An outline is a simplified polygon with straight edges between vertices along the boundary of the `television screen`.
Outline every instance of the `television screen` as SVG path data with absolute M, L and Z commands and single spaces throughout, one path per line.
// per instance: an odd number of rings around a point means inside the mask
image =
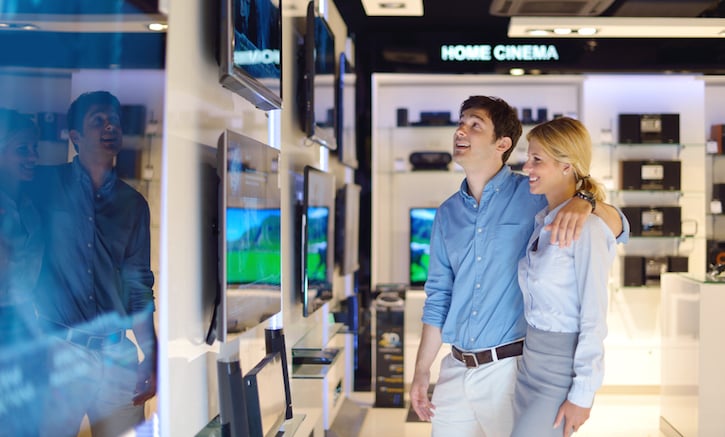
M 279 150 L 228 129 L 221 137 L 217 152 L 219 179 L 219 259 L 218 266 L 221 291 L 217 308 L 217 336 L 220 341 L 228 341 L 233 335 L 258 325 L 281 310 L 281 279 L 280 190 L 278 180 Z
M 409 236 L 410 246 L 409 277 L 411 286 L 423 286 L 427 280 L 430 252 L 430 242 L 433 223 L 436 211 L 436 208 L 411 208 L 409 213 L 410 219 L 410 227 Z
M 282 31 L 280 0 L 221 0 L 219 52 L 219 80 L 223 86 L 239 94 L 263 110 L 278 109 L 282 107 L 281 87 Z
M 300 88 L 303 92 L 299 94 L 300 116 L 303 129 L 310 140 L 315 143 L 333 150 L 337 150 L 337 140 L 335 134 L 335 102 L 334 81 L 336 73 L 335 44 L 334 36 L 326 20 L 315 12 L 314 1 L 309 1 L 306 16 L 301 60 L 302 80 Z
M 319 170 L 307 165 L 304 169 L 304 183 L 301 228 L 302 242 L 302 252 L 301 293 L 303 308 L 303 314 L 305 318 L 332 297 L 332 274 L 334 258 L 334 224 L 333 220 L 335 212 L 335 179 L 333 174 Z
M 334 88 L 335 97 L 334 124 L 337 143 L 337 149 L 338 159 L 342 164 L 355 169 L 358 168 L 358 164 L 354 129 L 354 125 L 350 126 L 346 126 L 345 121 L 345 114 L 349 113 L 354 115 L 355 89 L 355 74 L 349 74 L 350 65 L 347 60 L 345 53 L 341 52 L 339 56 Z M 354 117 L 347 116 L 353 121 Z M 349 131 L 350 135 L 346 135 Z
M 337 191 L 336 203 L 335 250 L 336 260 L 340 270 L 340 274 L 345 275 L 352 273 L 358 270 L 359 266 L 359 228 L 360 204 L 360 197 L 361 189 L 360 185 L 348 183 Z
M 285 380 L 283 370 L 283 364 L 279 351 L 267 355 L 252 369 L 244 377 L 245 396 L 247 408 L 249 431 L 250 437 L 275 437 L 285 419 L 287 408 L 287 403 L 285 391 Z
M 280 226 L 280 209 L 253 209 L 228 207 L 226 212 L 227 218 L 226 236 L 227 242 L 227 284 L 262 284 L 281 285 Z

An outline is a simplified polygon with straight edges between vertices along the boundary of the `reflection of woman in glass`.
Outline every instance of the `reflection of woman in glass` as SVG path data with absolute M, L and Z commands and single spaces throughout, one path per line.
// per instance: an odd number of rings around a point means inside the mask
M 38 133 L 35 124 L 29 117 L 12 110 L 0 109 L 0 346 L 9 346 L 19 342 L 26 341 L 36 325 L 32 300 L 32 293 L 39 271 L 42 258 L 43 240 L 40 231 L 40 220 L 36 209 L 26 194 L 24 184 L 33 178 L 38 157 L 37 148 Z

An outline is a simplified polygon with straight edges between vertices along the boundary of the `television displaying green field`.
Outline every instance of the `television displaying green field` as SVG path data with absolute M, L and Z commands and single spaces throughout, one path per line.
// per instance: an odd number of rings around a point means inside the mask
M 329 207 L 308 207 L 307 212 L 307 252 L 306 271 L 308 280 L 310 284 L 328 283 L 327 260 L 328 241 L 329 211 Z
M 410 284 L 413 286 L 420 286 L 424 285 L 428 275 L 428 271 L 430 254 L 430 242 L 433 223 L 436 211 L 436 208 L 410 208 L 410 259 L 409 268 Z
M 280 215 L 280 209 L 261 209 L 227 208 L 226 215 L 227 222 L 226 231 L 227 253 L 227 283 L 239 284 L 281 285 Z

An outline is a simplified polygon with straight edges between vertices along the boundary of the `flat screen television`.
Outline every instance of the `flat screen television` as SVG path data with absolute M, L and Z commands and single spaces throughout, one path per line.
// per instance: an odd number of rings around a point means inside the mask
M 244 376 L 244 384 L 249 432 L 249 437 L 275 437 L 286 417 L 287 407 L 287 401 L 285 391 L 285 380 L 283 370 L 283 361 L 278 351 L 268 354 L 253 368 Z
M 337 139 L 335 133 L 335 123 L 334 119 L 335 103 L 333 84 L 336 72 L 335 45 L 334 35 L 326 20 L 316 13 L 314 2 L 310 1 L 307 8 L 304 24 L 304 35 L 302 39 L 300 66 L 301 71 L 299 88 L 301 92 L 298 95 L 299 115 L 302 129 L 310 141 L 333 150 L 337 150 Z
M 219 64 L 219 80 L 222 85 L 245 98 L 262 110 L 280 109 L 282 105 L 281 81 L 282 77 L 282 43 L 281 0 L 220 0 L 220 32 L 218 56 Z
M 337 142 L 337 151 L 339 163 L 355 169 L 358 168 L 358 163 L 354 135 L 346 138 L 345 131 L 345 114 L 350 110 L 349 112 L 354 112 L 354 86 L 346 92 L 348 82 L 354 85 L 355 75 L 350 73 L 350 66 L 347 60 L 345 53 L 340 52 L 335 78 L 334 91 L 335 104 L 334 111 L 334 121 L 335 135 Z
M 360 200 L 361 186 L 353 183 L 348 183 L 337 190 L 336 201 L 335 248 L 335 255 L 336 263 L 339 268 L 340 274 L 345 275 L 355 272 L 359 269 L 359 234 Z
M 415 207 L 409 210 L 410 225 L 409 236 L 409 275 L 410 285 L 416 287 L 422 287 L 425 283 L 427 279 L 430 254 L 430 242 L 433 223 L 436 211 L 436 208 L 425 207 L 421 208 Z
M 218 268 L 220 291 L 217 307 L 217 338 L 221 341 L 227 341 L 237 334 L 258 325 L 281 310 L 281 266 L 280 193 L 278 172 L 279 150 L 275 148 L 227 129 L 220 138 L 217 150 L 217 170 L 219 174 L 219 206 Z
M 332 273 L 334 264 L 334 225 L 335 203 L 335 179 L 333 174 L 315 168 L 311 166 L 305 166 L 304 171 L 303 203 L 301 210 L 301 252 L 302 257 L 300 277 L 301 281 L 301 296 L 303 308 L 303 315 L 307 317 L 332 297 Z

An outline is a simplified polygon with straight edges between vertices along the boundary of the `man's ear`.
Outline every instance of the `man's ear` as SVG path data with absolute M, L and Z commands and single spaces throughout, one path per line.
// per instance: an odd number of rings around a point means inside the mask
M 510 137 L 505 136 L 500 138 L 496 141 L 496 147 L 499 152 L 504 153 L 512 147 L 512 141 Z
M 77 144 L 80 139 L 80 134 L 77 130 L 73 129 L 69 130 L 69 137 L 73 143 L 73 144 Z

